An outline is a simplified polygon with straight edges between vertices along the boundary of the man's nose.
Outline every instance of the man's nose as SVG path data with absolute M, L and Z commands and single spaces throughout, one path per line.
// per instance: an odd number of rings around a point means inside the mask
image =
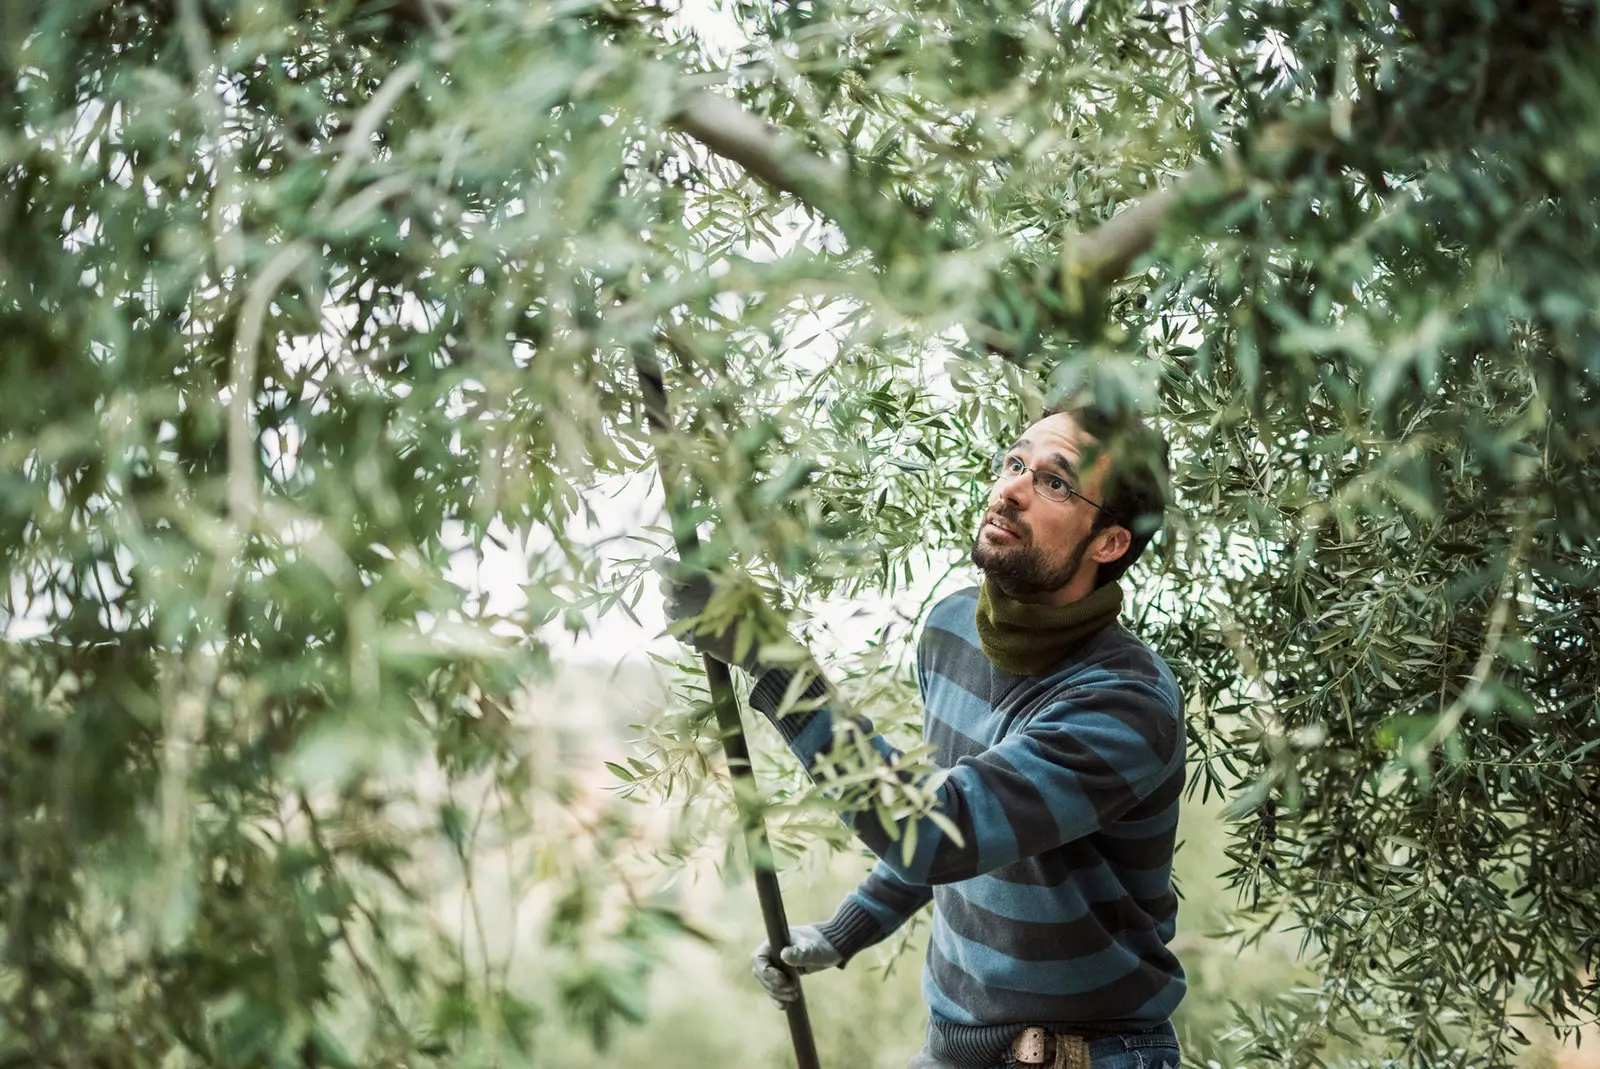
M 1033 477 L 1031 471 L 1025 471 L 1015 476 L 1006 475 L 1001 477 L 993 496 L 994 503 L 1005 502 L 1019 508 L 1026 507 L 1033 493 Z

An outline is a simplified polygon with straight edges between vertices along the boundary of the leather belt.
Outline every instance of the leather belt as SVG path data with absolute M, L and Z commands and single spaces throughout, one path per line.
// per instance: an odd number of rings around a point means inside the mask
M 1019 1065 L 1048 1067 L 1046 1069 L 1092 1069 L 1088 1044 L 1082 1036 L 1070 1034 L 1052 1033 L 1041 1027 L 1031 1026 L 1022 1030 L 1014 1039 L 1011 1048 L 1013 1057 Z

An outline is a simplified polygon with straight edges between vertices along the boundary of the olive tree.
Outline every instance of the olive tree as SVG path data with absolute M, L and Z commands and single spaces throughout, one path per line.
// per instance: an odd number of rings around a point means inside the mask
M 325 5 L 20 0 L 0 8 L 0 702 L 0 1056 L 21 1065 L 530 1063 L 540 1014 L 571 1014 L 602 1043 L 617 1019 L 641 1013 L 639 980 L 665 940 L 703 934 L 631 878 L 625 817 L 586 806 L 556 719 L 529 709 L 523 686 L 551 669 L 551 628 L 633 609 L 648 569 L 608 566 L 581 535 L 593 488 L 668 460 L 688 475 L 721 582 L 720 619 L 778 620 L 834 595 L 890 592 L 966 547 L 989 448 L 1049 398 L 1153 417 L 1173 441 L 1172 510 L 1133 599 L 1143 630 L 1175 665 L 1188 699 L 1195 790 L 1229 798 L 1241 939 L 1292 926 L 1322 983 L 1240 1014 L 1252 1064 L 1509 1064 L 1530 1013 L 1564 1029 L 1595 1017 L 1600 902 L 1597 507 L 1600 83 L 1592 3 L 1210 0 L 1045 4 L 832 0 L 720 6 L 707 19 L 628 0 L 351 0 Z M 620 772 L 637 793 L 726 814 L 730 797 L 693 678 L 649 750 Z M 535 900 L 547 987 L 514 981 L 475 904 L 490 868 Z M 495 609 L 450 570 L 491 543 L 537 547 L 516 609 Z M 851 666 L 843 685 L 875 717 L 914 717 L 901 659 L 884 654 Z M 659 362 L 679 427 L 651 435 L 633 367 L 642 347 Z M 823 820 L 784 828 L 793 846 L 839 833 Z

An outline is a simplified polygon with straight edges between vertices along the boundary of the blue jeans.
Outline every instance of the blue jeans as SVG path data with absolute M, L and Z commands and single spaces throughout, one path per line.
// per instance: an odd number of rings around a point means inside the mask
M 1180 1069 L 1180 1049 L 1175 1038 L 1165 1030 L 1148 1033 L 1131 1033 L 1108 1036 L 1091 1041 L 1089 1047 L 1092 1069 Z M 925 1049 L 912 1058 L 907 1069 L 957 1069 L 948 1063 L 938 1060 Z M 991 1069 L 1014 1069 L 1018 1064 L 1009 1052 Z

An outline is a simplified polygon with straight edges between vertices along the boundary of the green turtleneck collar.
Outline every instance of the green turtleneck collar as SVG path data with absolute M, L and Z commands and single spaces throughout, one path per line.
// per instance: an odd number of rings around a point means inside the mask
M 996 668 L 1013 676 L 1042 675 L 1062 663 L 1074 648 L 1116 619 L 1124 597 L 1120 585 L 1114 581 L 1096 589 L 1078 601 L 1059 606 L 1024 603 L 1007 596 L 985 579 L 980 588 L 976 614 L 977 630 L 984 653 Z

